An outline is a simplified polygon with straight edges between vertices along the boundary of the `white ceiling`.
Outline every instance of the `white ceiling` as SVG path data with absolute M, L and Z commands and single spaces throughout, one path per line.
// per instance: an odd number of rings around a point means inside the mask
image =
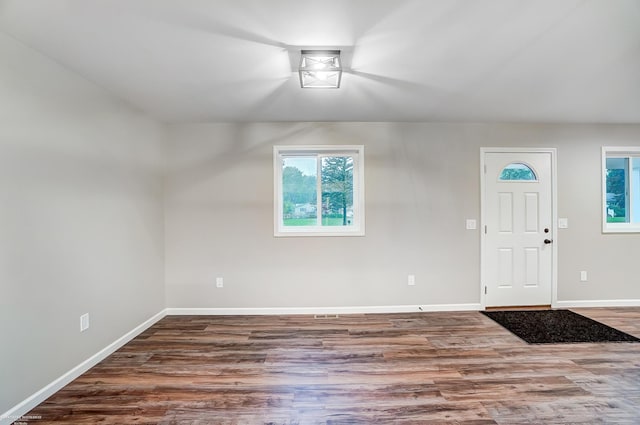
M 492 121 L 640 123 L 640 0 L 631 0 L 144 0 L 0 0 L 0 30 L 51 58 L 161 120 L 169 122 L 234 121 Z M 338 90 L 301 89 L 294 69 L 300 48 L 337 47 L 346 52 L 347 71 Z

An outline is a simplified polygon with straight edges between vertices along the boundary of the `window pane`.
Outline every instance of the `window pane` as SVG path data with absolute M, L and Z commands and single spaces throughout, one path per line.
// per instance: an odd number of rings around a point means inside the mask
M 631 183 L 630 188 L 631 218 L 631 222 L 636 223 L 640 223 L 640 157 L 631 157 L 632 165 L 630 179 Z
M 283 220 L 284 226 L 315 226 L 317 222 L 317 158 L 313 156 L 311 157 L 291 157 L 283 158 L 282 180 Z
M 519 181 L 517 180 L 533 181 L 537 180 L 536 176 L 533 170 L 525 164 L 521 163 L 513 163 L 506 166 L 502 171 L 500 175 L 499 180 L 508 181 Z
M 628 184 L 627 172 L 628 168 L 628 158 L 606 158 L 606 206 L 607 222 L 611 223 L 620 222 L 629 222 L 628 216 L 627 201 L 626 195 Z
M 349 226 L 353 225 L 353 157 L 349 156 L 331 156 L 322 158 L 321 172 L 322 188 L 322 226 Z

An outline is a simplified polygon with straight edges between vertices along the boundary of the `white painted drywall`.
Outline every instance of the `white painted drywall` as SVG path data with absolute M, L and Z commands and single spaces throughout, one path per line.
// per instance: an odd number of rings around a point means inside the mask
M 602 235 L 600 229 L 600 145 L 640 145 L 640 125 L 611 125 L 411 123 L 252 123 L 175 125 L 170 128 L 169 154 L 170 162 L 165 188 L 166 285 L 168 307 L 232 308 L 365 306 L 480 303 L 480 230 L 465 230 L 465 218 L 480 218 L 479 155 L 482 146 L 558 147 L 558 214 L 571 220 L 571 227 L 556 234 L 559 251 L 558 300 L 640 300 L 640 287 L 635 280 L 634 258 L 640 250 L 640 235 Z M 273 238 L 273 144 L 365 144 L 366 172 L 366 236 L 346 238 Z M 587 284 L 579 282 L 579 270 L 588 270 L 590 279 Z M 416 286 L 406 285 L 409 273 L 416 276 Z M 216 288 L 215 277 L 224 277 L 224 288 Z
M 164 128 L 92 84 L 0 33 L 0 414 L 13 407 L 164 308 L 162 178 L 163 153 L 160 142 L 164 135 Z M 90 329 L 80 334 L 79 318 L 84 313 L 90 313 Z

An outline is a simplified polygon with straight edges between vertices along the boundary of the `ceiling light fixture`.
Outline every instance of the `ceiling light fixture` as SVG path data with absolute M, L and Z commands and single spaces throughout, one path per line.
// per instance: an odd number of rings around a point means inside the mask
M 341 80 L 342 68 L 340 57 L 340 50 L 302 50 L 299 70 L 300 82 L 302 88 L 339 88 Z

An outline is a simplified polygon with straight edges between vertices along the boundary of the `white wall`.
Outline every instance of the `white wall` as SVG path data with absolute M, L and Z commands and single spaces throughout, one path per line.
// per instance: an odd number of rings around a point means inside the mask
M 0 414 L 25 399 L 164 308 L 162 180 L 161 176 L 163 127 L 114 99 L 102 90 L 10 38 L 0 34 L 0 346 Z M 79 333 L 79 315 L 90 312 L 91 328 L 83 333 Z
M 635 280 L 634 259 L 640 251 L 640 235 L 601 235 L 600 145 L 640 145 L 640 126 L 584 125 L 353 123 L 258 123 L 250 124 L 208 124 L 171 126 L 169 153 L 171 159 L 166 184 L 165 214 L 167 307 L 218 308 L 388 306 L 480 303 L 480 232 L 465 230 L 465 218 L 480 219 L 479 147 L 512 146 L 558 147 L 558 216 L 569 218 L 569 227 L 556 235 L 559 252 L 558 296 L 561 301 L 592 300 L 640 300 L 640 287 Z M 346 238 L 273 238 L 273 144 L 365 144 L 366 172 L 366 236 Z M 579 283 L 579 270 L 589 271 L 589 282 Z M 407 285 L 407 274 L 416 274 L 417 285 L 411 288 Z M 216 276 L 225 278 L 225 287 L 217 290 L 215 283 Z

